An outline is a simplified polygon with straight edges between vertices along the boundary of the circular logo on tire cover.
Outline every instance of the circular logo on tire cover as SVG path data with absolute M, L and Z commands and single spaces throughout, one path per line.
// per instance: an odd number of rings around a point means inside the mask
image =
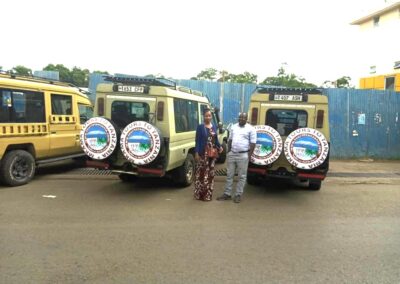
M 253 154 L 251 158 L 251 162 L 258 165 L 267 165 L 272 163 L 278 159 L 283 149 L 283 144 L 282 139 L 279 133 L 273 128 L 269 126 L 265 125 L 258 125 L 254 127 L 257 133 L 257 140 L 255 148 Z
M 151 162 L 156 158 L 160 151 L 161 145 L 161 140 L 160 135 L 156 127 L 146 122 L 142 121 L 137 121 L 129 124 L 122 132 L 120 139 L 121 150 L 126 159 L 131 162 L 137 165 L 143 165 L 147 164 Z
M 329 152 L 329 146 L 328 142 L 322 133 L 317 130 L 310 128 L 301 128 L 292 132 L 287 138 L 284 144 L 284 153 L 289 163 L 298 168 L 303 169 L 312 169 L 317 167 L 323 163 L 327 157 Z
M 108 157 L 112 154 L 116 147 L 117 143 L 117 136 L 116 131 L 112 124 L 107 119 L 100 117 L 95 117 L 90 119 L 84 124 L 82 129 L 80 133 L 80 143 L 81 147 L 86 154 L 88 156 L 94 159 L 100 160 L 104 159 Z

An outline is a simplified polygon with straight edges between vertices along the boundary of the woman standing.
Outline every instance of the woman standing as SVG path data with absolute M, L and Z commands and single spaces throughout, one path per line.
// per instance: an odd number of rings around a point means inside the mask
M 195 150 L 196 170 L 195 181 L 194 198 L 198 200 L 207 201 L 211 201 L 212 197 L 215 173 L 214 169 L 216 160 L 219 152 L 220 154 L 223 150 L 218 140 L 217 131 L 216 127 L 211 123 L 212 119 L 212 115 L 210 109 L 205 109 L 203 113 L 204 120 L 202 124 L 198 125 L 196 132 L 196 143 Z

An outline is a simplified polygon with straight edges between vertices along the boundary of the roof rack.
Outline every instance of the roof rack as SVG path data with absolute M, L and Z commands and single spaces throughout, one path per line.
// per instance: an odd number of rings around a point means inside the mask
M 168 87 L 176 89 L 176 83 L 173 81 L 168 79 L 162 78 L 152 78 L 148 77 L 132 76 L 127 77 L 111 76 L 104 76 L 105 81 L 109 81 L 115 83 L 119 83 L 133 85 L 138 85 L 157 86 L 161 86 Z
M 70 87 L 74 87 L 80 89 L 78 90 L 82 90 L 80 88 L 76 86 L 71 83 L 63 82 L 62 81 L 46 79 L 44 78 L 31 75 L 29 76 L 15 74 L 9 71 L 0 70 L 0 74 L 9 76 L 9 78 L 19 80 L 29 81 L 33 82 L 44 83 L 62 86 Z
M 315 88 L 299 88 L 273 87 L 257 86 L 256 89 L 259 93 L 265 93 L 286 94 L 322 94 L 322 93 L 321 89 Z

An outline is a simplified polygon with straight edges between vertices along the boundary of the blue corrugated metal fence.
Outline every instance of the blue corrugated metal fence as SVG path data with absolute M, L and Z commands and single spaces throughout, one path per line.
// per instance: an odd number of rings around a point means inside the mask
M 329 114 L 331 138 L 331 157 L 338 158 L 362 158 L 366 157 L 392 159 L 400 159 L 400 127 L 399 123 L 400 103 L 400 93 L 389 91 L 342 89 L 324 89 L 323 94 L 329 97 Z M 255 84 L 224 83 L 192 80 L 176 80 L 177 84 L 204 92 L 213 104 L 221 108 L 225 124 L 237 121 L 238 113 L 242 111 L 248 111 L 250 97 L 256 88 Z M 101 74 L 92 74 L 90 77 L 89 88 L 94 95 L 97 84 L 104 81 Z

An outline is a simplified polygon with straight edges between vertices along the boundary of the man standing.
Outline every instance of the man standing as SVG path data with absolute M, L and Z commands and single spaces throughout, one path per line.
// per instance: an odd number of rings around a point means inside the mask
M 236 168 L 238 173 L 239 181 L 236 187 L 236 193 L 233 201 L 238 204 L 241 200 L 241 196 L 246 182 L 248 164 L 255 147 L 257 138 L 255 129 L 251 125 L 247 123 L 247 113 L 239 113 L 239 122 L 233 125 L 230 131 L 228 143 L 227 164 L 227 179 L 224 194 L 216 199 L 220 201 L 231 200 L 233 181 Z

